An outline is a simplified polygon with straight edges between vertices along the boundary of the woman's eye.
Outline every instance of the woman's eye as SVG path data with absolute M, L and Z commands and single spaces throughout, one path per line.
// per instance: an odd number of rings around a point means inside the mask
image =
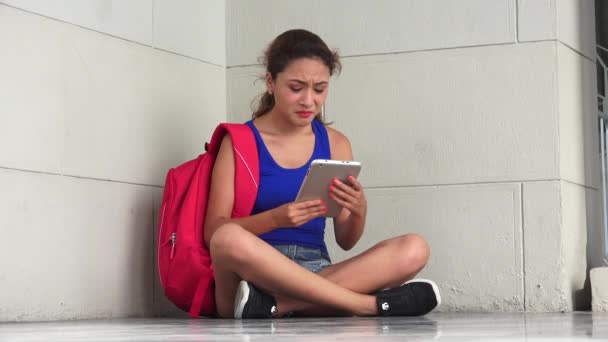
M 300 88 L 292 88 L 290 89 L 294 92 L 298 92 L 302 89 Z
M 321 93 L 326 89 L 315 89 L 315 92 L 320 93 Z

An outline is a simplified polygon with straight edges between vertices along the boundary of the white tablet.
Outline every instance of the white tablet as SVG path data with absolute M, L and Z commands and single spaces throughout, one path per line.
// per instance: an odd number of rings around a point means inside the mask
M 337 217 L 342 207 L 330 197 L 329 187 L 335 178 L 348 185 L 349 184 L 348 177 L 351 176 L 357 178 L 361 169 L 361 163 L 356 161 L 327 160 L 317 159 L 312 161 L 298 193 L 296 197 L 296 202 L 321 199 L 326 205 L 328 210 L 325 217 Z

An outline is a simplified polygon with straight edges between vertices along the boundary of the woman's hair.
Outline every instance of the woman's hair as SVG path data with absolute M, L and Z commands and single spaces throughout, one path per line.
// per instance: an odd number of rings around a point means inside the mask
M 269 72 L 273 80 L 276 80 L 277 74 L 281 72 L 293 61 L 300 58 L 313 58 L 318 59 L 324 63 L 329 70 L 330 76 L 341 70 L 341 65 L 339 59 L 338 53 L 329 49 L 328 47 L 318 35 L 303 29 L 293 29 L 285 32 L 276 37 L 263 54 L 263 64 L 267 72 Z M 253 119 L 259 117 L 271 111 L 275 104 L 274 96 L 265 91 L 260 96 L 257 108 L 252 115 Z M 314 118 L 324 123 L 324 119 L 319 112 Z

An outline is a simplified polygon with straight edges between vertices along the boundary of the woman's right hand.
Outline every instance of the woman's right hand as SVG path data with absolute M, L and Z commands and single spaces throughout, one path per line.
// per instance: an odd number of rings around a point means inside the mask
M 324 204 L 322 200 L 313 200 L 309 201 L 295 202 L 285 204 L 273 209 L 272 210 L 272 218 L 276 227 L 298 227 L 311 220 L 322 216 L 327 212 L 327 208 Z

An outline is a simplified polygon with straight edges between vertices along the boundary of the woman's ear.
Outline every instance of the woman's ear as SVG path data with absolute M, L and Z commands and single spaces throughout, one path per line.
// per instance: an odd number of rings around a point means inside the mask
M 265 75 L 266 86 L 267 88 L 267 92 L 271 94 L 274 92 L 274 82 L 272 78 L 272 75 L 267 71 Z

